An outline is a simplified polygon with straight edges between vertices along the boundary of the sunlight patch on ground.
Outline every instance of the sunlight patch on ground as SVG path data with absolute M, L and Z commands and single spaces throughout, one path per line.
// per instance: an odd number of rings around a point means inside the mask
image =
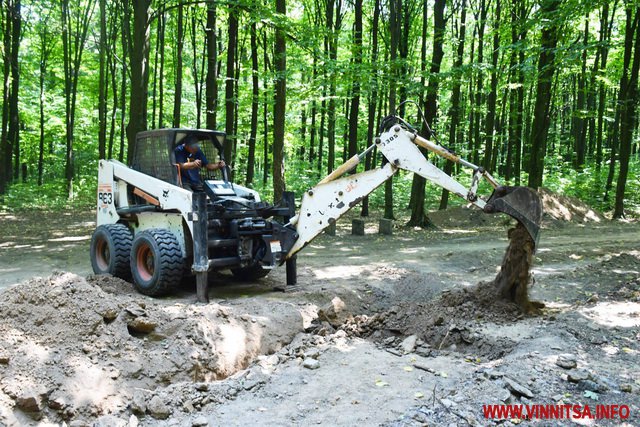
M 601 325 L 611 327 L 635 327 L 640 326 L 640 303 L 628 302 L 602 302 L 593 307 L 580 310 L 581 314 Z
M 67 242 L 91 240 L 91 236 L 87 235 L 88 236 L 69 236 L 51 239 L 47 240 L 50 242 Z
M 441 230 L 442 233 L 447 234 L 473 234 L 478 232 L 474 230 L 462 229 L 444 229 L 446 230 Z
M 323 280 L 343 278 L 356 276 L 362 274 L 364 267 L 360 266 L 330 266 L 332 267 L 318 268 L 314 269 L 314 273 L 317 278 Z

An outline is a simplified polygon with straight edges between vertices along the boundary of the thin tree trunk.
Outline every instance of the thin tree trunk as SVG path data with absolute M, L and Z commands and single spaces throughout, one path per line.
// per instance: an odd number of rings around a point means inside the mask
M 371 67 L 371 76 L 370 95 L 368 107 L 367 145 L 373 144 L 374 134 L 377 129 L 375 121 L 378 92 L 378 71 L 377 67 Z M 378 30 L 380 14 L 380 0 L 374 0 L 374 9 L 371 33 L 372 44 L 371 47 L 371 64 L 376 64 L 378 55 Z M 368 196 L 363 199 L 362 205 L 361 216 L 365 217 L 369 215 L 369 199 Z M 371 170 L 374 158 L 370 151 L 365 157 L 365 170 Z
M 275 46 L 274 61 L 276 77 L 275 82 L 274 128 L 273 157 L 273 177 L 274 201 L 281 200 L 285 188 L 284 165 L 284 139 L 286 104 L 286 45 L 285 32 L 282 27 L 277 27 L 275 33 Z M 276 0 L 276 13 L 286 16 L 286 0 Z
M 175 77 L 175 87 L 174 96 L 173 115 L 172 126 L 175 128 L 179 128 L 181 124 L 181 115 L 182 95 L 183 67 L 184 23 L 184 6 L 180 2 L 178 9 L 178 11 L 176 45 L 176 53 L 175 60 L 176 64 Z
M 248 187 L 252 183 L 254 176 L 255 153 L 258 122 L 259 96 L 259 72 L 257 38 L 257 26 L 255 22 L 252 22 L 250 32 L 251 57 L 252 65 L 252 94 L 251 117 L 251 124 L 249 140 L 249 149 L 247 163 L 246 184 Z
M 636 124 L 635 116 L 638 98 L 638 75 L 640 68 L 640 6 L 636 10 L 632 25 L 632 15 L 634 11 L 628 8 L 626 12 L 625 47 L 623 74 L 620 85 L 621 112 L 620 131 L 620 163 L 616 191 L 615 203 L 613 217 L 620 218 L 624 216 L 624 203 L 633 135 Z M 628 63 L 633 63 L 630 70 Z
M 496 0 L 495 11 L 493 25 L 493 41 L 492 62 L 490 91 L 487 103 L 487 110 L 485 134 L 485 147 L 483 165 L 486 170 L 491 172 L 493 162 L 492 158 L 494 142 L 494 131 L 495 125 L 498 77 L 498 65 L 500 42 L 500 30 L 501 0 Z
M 449 112 L 450 119 L 449 138 L 449 144 L 454 146 L 454 150 L 457 142 L 462 143 L 462 135 L 458 136 L 458 128 L 460 113 L 460 104 L 462 79 L 460 73 L 462 72 L 461 68 L 463 63 L 464 50 L 464 46 L 466 35 L 466 0 L 462 0 L 460 12 L 460 21 L 457 40 L 456 58 L 454 64 L 454 73 L 455 79 L 453 84 L 451 100 L 451 106 Z M 443 188 L 439 209 L 443 210 L 447 208 L 449 196 L 449 191 Z M 444 172 L 450 175 L 453 171 L 453 162 L 447 161 L 444 168 Z
M 559 0 L 550 0 L 543 3 L 540 10 L 542 18 L 546 19 L 541 36 L 541 50 L 538 62 L 538 76 L 536 85 L 537 89 L 532 128 L 529 140 L 531 147 L 530 169 L 529 173 L 528 186 L 534 188 L 541 187 L 543 178 L 545 149 L 550 120 L 549 113 L 550 108 L 552 83 L 555 70 L 555 49 L 557 44 L 559 29 L 553 15 L 560 4 Z
M 217 76 L 218 74 L 217 65 L 218 57 L 216 31 L 216 1 L 211 0 L 207 2 L 207 23 L 205 31 L 206 35 L 207 59 L 206 92 L 206 128 L 213 130 L 216 128 L 216 116 L 218 92 Z

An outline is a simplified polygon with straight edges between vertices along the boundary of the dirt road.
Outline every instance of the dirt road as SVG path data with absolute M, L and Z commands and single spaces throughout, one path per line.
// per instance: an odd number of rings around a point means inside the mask
M 90 268 L 87 256 L 92 217 L 89 213 L 73 216 L 13 218 L 0 216 L 0 286 L 5 287 L 0 307 L 0 423 L 15 425 L 65 421 L 71 425 L 282 425 L 486 425 L 494 422 L 484 418 L 482 405 L 507 403 L 591 405 L 616 404 L 629 406 L 629 419 L 611 421 L 588 419 L 559 422 L 589 425 L 640 425 L 640 224 L 619 222 L 553 223 L 543 231 L 535 262 L 532 298 L 548 305 L 541 316 L 524 317 L 510 307 L 476 299 L 470 290 L 477 283 L 494 277 L 507 243 L 505 220 L 495 219 L 483 224 L 460 215 L 461 221 L 441 221 L 439 231 L 396 230 L 394 236 L 348 236 L 348 220 L 340 223 L 338 237 L 322 236 L 301 254 L 298 262 L 300 291 L 285 294 L 270 292 L 274 284 L 284 282 L 284 269 L 276 270 L 258 284 L 238 284 L 223 274 L 214 279 L 210 306 L 194 306 L 194 285 L 186 283 L 173 297 L 155 300 L 135 294 L 125 282 L 91 277 L 88 281 L 68 273 L 11 287 L 19 281 L 58 270 L 85 275 Z M 324 322 L 317 318 L 318 308 L 324 309 Z M 519 420 L 501 420 L 500 425 L 512 425 Z

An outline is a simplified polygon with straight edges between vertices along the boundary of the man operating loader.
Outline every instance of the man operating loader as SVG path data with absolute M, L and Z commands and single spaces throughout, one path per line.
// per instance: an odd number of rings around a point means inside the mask
M 182 187 L 191 191 L 203 191 L 203 187 L 199 171 L 203 167 L 211 171 L 222 169 L 225 165 L 225 161 L 219 161 L 215 163 L 210 163 L 202 151 L 199 143 L 196 137 L 192 135 L 186 138 L 183 144 L 178 145 L 174 150 L 175 160 L 180 169 L 180 174 L 182 183 Z

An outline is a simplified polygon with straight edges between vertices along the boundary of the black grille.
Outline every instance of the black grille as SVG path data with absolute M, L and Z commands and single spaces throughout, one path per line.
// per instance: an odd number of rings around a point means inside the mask
M 176 172 L 172 164 L 168 148 L 168 142 L 165 136 L 159 135 L 157 136 L 139 137 L 136 142 L 136 147 L 133 161 L 131 165 L 133 169 L 162 180 L 169 183 L 175 184 L 176 180 L 175 176 Z

